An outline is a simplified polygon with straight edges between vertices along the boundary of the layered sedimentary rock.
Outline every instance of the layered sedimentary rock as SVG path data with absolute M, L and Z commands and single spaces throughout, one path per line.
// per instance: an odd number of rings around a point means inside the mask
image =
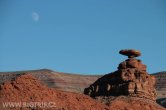
M 138 97 L 144 98 L 152 100 L 156 100 L 156 92 L 154 87 L 155 85 L 156 80 L 154 76 L 149 75 L 146 70 L 146 65 L 143 64 L 141 60 L 134 58 L 141 55 L 141 52 L 140 52 L 136 50 L 122 50 L 118 53 L 128 56 L 128 59 L 119 64 L 118 69 L 118 70 L 112 73 L 104 75 L 104 76 L 100 78 L 87 88 L 85 88 L 84 93 L 92 97 L 101 96 L 118 96 L 122 95 Z

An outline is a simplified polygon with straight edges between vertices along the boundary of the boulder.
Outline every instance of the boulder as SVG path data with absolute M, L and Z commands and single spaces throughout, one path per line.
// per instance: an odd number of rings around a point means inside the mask
M 137 50 L 131 49 L 123 49 L 125 50 L 120 50 L 119 53 L 123 55 L 128 56 L 128 58 L 132 58 L 137 57 L 141 55 L 141 52 Z

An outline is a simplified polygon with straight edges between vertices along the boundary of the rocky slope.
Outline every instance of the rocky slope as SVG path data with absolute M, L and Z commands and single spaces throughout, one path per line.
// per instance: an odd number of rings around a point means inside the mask
M 49 88 L 41 83 L 38 79 L 35 78 L 31 75 L 22 75 L 17 77 L 11 81 L 6 82 L 0 86 L 0 106 L 1 110 L 108 110 L 109 108 L 105 105 L 94 100 L 89 97 L 82 94 L 79 94 L 70 92 L 66 92 L 58 90 L 51 88 Z

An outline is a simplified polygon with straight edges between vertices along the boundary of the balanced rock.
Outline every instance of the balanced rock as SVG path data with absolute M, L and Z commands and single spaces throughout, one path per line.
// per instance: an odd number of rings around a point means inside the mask
M 128 56 L 128 58 L 132 58 L 137 57 L 141 55 L 141 52 L 137 50 L 131 49 L 127 49 L 123 50 L 120 50 L 119 53 L 123 55 Z
M 92 97 L 103 96 L 118 96 L 122 95 L 136 97 L 148 99 L 153 100 L 153 101 L 156 100 L 156 96 L 155 85 L 156 81 L 155 77 L 152 76 L 147 73 L 146 69 L 146 65 L 144 65 L 140 60 L 133 58 L 139 56 L 142 54 L 138 51 L 134 50 L 121 50 L 120 53 L 129 57 L 130 58 L 126 60 L 119 64 L 118 69 L 118 70 L 112 73 L 107 74 L 100 78 L 92 84 L 87 88 L 85 88 L 84 93 Z

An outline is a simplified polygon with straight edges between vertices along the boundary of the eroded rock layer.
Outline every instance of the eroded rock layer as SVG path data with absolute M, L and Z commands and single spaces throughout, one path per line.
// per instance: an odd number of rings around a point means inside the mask
M 128 56 L 128 59 L 119 64 L 118 69 L 118 70 L 112 73 L 104 75 L 104 76 L 100 78 L 87 88 L 85 88 L 84 93 L 92 97 L 101 96 L 110 96 L 110 95 L 114 96 L 118 96 L 122 95 L 131 96 L 149 99 L 152 100 L 156 100 L 156 92 L 154 87 L 155 85 L 156 80 L 154 76 L 149 75 L 146 70 L 146 65 L 145 65 L 139 60 L 134 58 L 142 54 L 138 51 L 132 50 L 121 50 L 120 53 L 124 55 Z

